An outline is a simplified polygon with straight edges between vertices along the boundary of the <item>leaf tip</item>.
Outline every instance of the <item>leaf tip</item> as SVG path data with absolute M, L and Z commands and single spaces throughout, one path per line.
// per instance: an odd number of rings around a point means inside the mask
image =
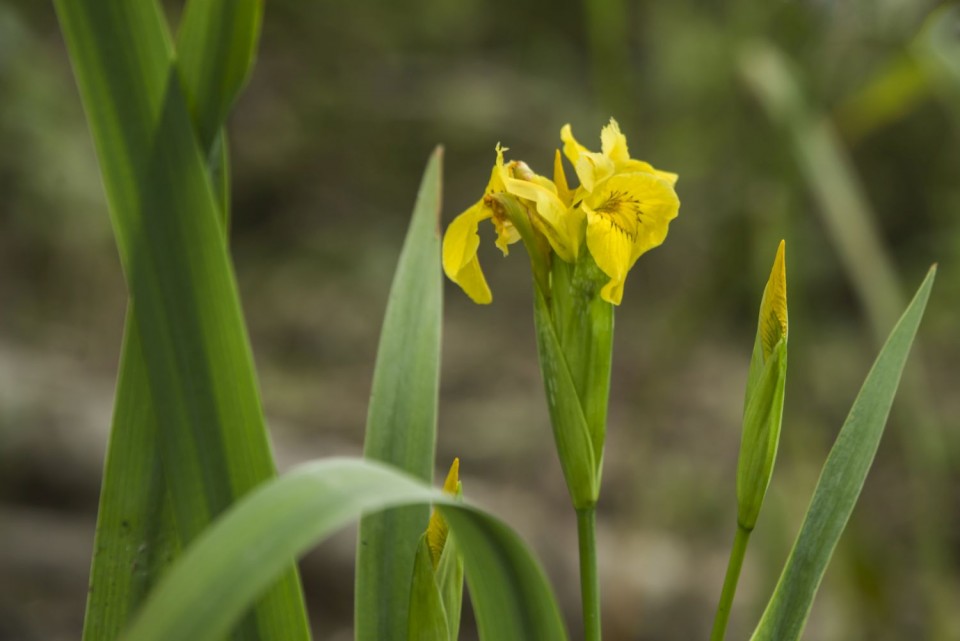
M 436 188 L 435 227 L 435 235 L 438 240 L 441 236 L 442 199 L 443 179 L 443 159 L 445 150 L 442 144 L 435 145 L 428 162 L 427 174 L 433 169 L 437 174 Z

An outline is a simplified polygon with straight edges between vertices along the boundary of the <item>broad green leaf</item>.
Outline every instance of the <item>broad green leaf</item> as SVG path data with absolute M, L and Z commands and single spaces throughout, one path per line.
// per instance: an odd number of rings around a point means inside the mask
M 834 550 L 859 496 L 879 444 L 904 366 L 929 297 L 935 274 L 932 268 L 893 330 L 868 375 L 826 461 L 802 526 L 774 593 L 752 637 L 752 641 L 793 641 L 800 638 L 818 588 Z
M 327 459 L 303 465 L 279 478 L 266 483 L 234 506 L 193 544 L 163 578 L 124 637 L 126 641 L 206 640 L 219 638 L 290 561 L 362 514 L 405 505 L 439 505 L 460 547 L 481 639 L 485 641 L 561 641 L 567 637 L 556 601 L 539 565 L 516 534 L 497 518 L 383 464 L 359 459 Z
M 190 541 L 216 516 L 242 495 L 275 473 L 264 426 L 252 361 L 217 206 L 204 160 L 206 154 L 197 144 L 163 17 L 154 0 L 113 1 L 57 0 L 56 5 L 99 158 L 121 260 L 133 302 L 126 345 L 140 343 L 146 388 L 130 387 L 137 393 L 148 388 L 158 428 L 155 443 L 160 455 L 179 541 Z M 308 636 L 300 591 L 293 568 L 265 598 L 265 604 L 246 625 L 245 637 L 300 638 Z M 144 481 L 145 498 L 150 498 L 152 462 L 142 457 L 127 466 L 145 465 L 137 479 Z M 125 444 L 145 447 L 151 437 L 134 433 Z M 126 369 L 136 384 L 136 364 Z M 98 549 L 107 543 L 98 536 Z
M 440 208 L 442 150 L 436 149 L 426 167 L 390 293 L 378 350 L 370 401 L 364 447 L 365 458 L 386 462 L 424 481 L 432 482 L 434 464 L 439 376 L 442 288 L 438 224 Z M 427 505 L 416 505 L 365 517 L 360 524 L 355 602 L 355 627 L 357 640 L 384 641 L 404 639 L 406 635 L 411 581 L 418 541 L 428 522 Z
M 115 401 L 114 414 L 102 480 L 97 529 L 83 633 L 84 639 L 116 638 L 132 614 L 143 600 L 159 574 L 179 552 L 179 539 L 172 517 L 171 506 L 157 446 L 155 418 L 137 330 L 131 306 L 127 315 Z M 230 187 L 228 150 L 225 130 L 221 129 L 210 152 L 209 169 L 219 200 L 220 215 L 225 229 L 229 229 Z M 180 69 L 203 63 L 193 56 L 211 51 L 207 49 L 179 56 Z M 204 119 L 203 105 L 198 105 L 197 115 Z M 202 12 L 192 11 L 189 16 L 199 16 Z

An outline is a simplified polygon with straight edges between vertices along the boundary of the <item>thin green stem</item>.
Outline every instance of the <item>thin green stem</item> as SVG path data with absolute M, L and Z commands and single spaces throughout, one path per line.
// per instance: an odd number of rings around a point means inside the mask
M 715 618 L 710 641 L 723 641 L 745 554 L 751 531 L 738 524 L 735 537 L 731 551 L 726 574 L 718 607 Z
M 584 641 L 601 641 L 600 595 L 597 567 L 596 546 L 596 509 L 594 505 L 590 507 L 576 510 L 577 518 L 579 550 Z

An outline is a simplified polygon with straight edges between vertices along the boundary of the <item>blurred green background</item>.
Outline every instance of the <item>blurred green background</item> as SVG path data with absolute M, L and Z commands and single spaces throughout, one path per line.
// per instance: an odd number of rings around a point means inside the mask
M 359 453 L 380 320 L 422 167 L 435 143 L 445 144 L 445 223 L 474 201 L 486 183 L 498 140 L 541 173 L 549 173 L 560 127 L 569 121 L 581 142 L 596 149 L 600 127 L 614 115 L 627 135 L 633 155 L 680 174 L 681 211 L 664 246 L 645 256 L 632 271 L 617 319 L 616 352 L 599 534 L 605 632 L 609 641 L 707 638 L 735 525 L 735 471 L 743 393 L 760 296 L 779 238 L 786 238 L 791 327 L 790 370 L 780 459 L 746 562 L 728 638 L 747 639 L 779 574 L 830 445 L 886 331 L 932 261 L 941 264 L 937 285 L 878 459 L 817 600 L 805 638 L 812 640 L 960 639 L 960 478 L 957 474 L 960 340 L 960 8 L 931 1 L 693 2 L 442 0 L 335 3 L 268 1 L 258 67 L 230 122 L 235 193 L 232 246 L 277 458 L 283 468 L 314 457 Z M 93 150 L 53 10 L 46 2 L 0 2 L 0 640 L 79 639 L 126 295 Z M 503 260 L 485 228 L 481 257 L 496 301 L 480 308 L 447 283 L 438 469 L 459 455 L 465 492 L 515 525 L 543 559 L 578 637 L 575 526 L 551 439 L 534 347 L 530 276 L 522 248 Z M 353 531 L 341 533 L 302 561 L 317 639 L 351 639 Z M 167 3 L 174 25 L 182 3 Z

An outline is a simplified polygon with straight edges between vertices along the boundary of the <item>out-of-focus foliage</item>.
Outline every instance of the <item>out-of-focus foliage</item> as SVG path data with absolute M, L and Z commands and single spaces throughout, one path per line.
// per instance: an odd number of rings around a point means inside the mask
M 280 464 L 335 452 L 359 453 L 381 314 L 424 157 L 438 141 L 446 145 L 445 222 L 475 199 L 497 140 L 547 174 L 561 124 L 592 132 L 615 115 L 636 155 L 680 174 L 681 216 L 671 224 L 671 242 L 649 253 L 632 273 L 618 318 L 600 531 L 606 638 L 706 638 L 729 544 L 743 388 L 755 323 L 756 298 L 769 270 L 769 248 L 785 237 L 790 245 L 791 369 L 777 468 L 752 543 L 730 625 L 730 638 L 743 638 L 753 628 L 785 558 L 829 445 L 876 351 L 866 317 L 786 130 L 771 120 L 741 75 L 745 45 L 762 38 L 789 60 L 807 108 L 831 126 L 864 196 L 881 245 L 902 283 L 916 283 L 933 260 L 942 265 L 920 338 L 935 429 L 895 409 L 889 433 L 811 616 L 807 639 L 926 639 L 929 584 L 955 604 L 958 563 L 915 546 L 918 509 L 937 514 L 937 546 L 957 548 L 957 442 L 955 422 L 960 288 L 960 91 L 938 54 L 957 48 L 956 19 L 934 2 L 557 2 L 457 1 L 318 3 L 269 0 L 255 73 L 230 122 L 234 176 L 232 249 Z M 89 137 L 50 5 L 18 0 L 0 5 L 0 510 L 0 539 L 12 542 L 0 560 L 0 638 L 74 639 L 79 629 L 97 489 L 126 298 Z M 480 256 L 499 304 L 480 310 L 454 288 L 447 289 L 438 460 L 462 456 L 472 493 L 519 528 L 544 559 L 570 613 L 578 608 L 562 474 L 555 459 L 537 370 L 528 269 L 521 251 L 505 259 L 486 241 Z M 351 588 L 322 577 L 348 573 L 352 547 L 334 547 L 306 560 L 306 593 L 338 595 L 310 605 L 328 625 L 349 625 Z M 929 441 L 952 462 L 937 487 L 929 488 L 899 445 L 904 435 Z M 908 97 L 891 108 L 876 107 L 879 82 Z

